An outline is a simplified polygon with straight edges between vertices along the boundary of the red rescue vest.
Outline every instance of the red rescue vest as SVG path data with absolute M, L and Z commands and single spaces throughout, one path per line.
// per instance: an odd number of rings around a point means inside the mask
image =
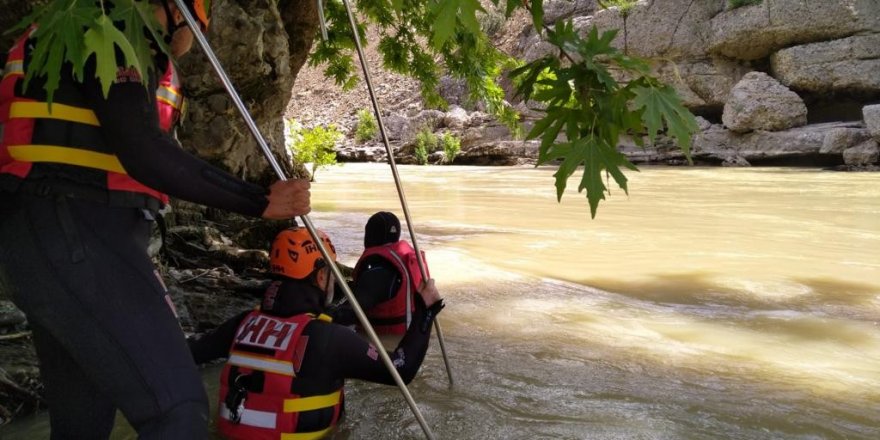
M 377 333 L 382 334 L 404 334 L 411 322 L 413 313 L 415 309 L 414 296 L 422 282 L 422 278 L 415 252 L 409 243 L 401 240 L 396 242 L 367 248 L 359 259 L 353 272 L 353 278 L 356 284 L 359 275 L 364 268 L 363 263 L 366 258 L 373 255 L 378 255 L 393 264 L 403 279 L 398 290 L 392 298 L 373 307 L 365 312 Z M 426 261 L 422 252 L 422 257 L 429 275 Z
M 27 40 L 32 33 L 30 29 L 9 51 L 3 77 L 0 81 L 0 143 L 0 173 L 26 180 L 35 163 L 53 163 L 70 165 L 71 169 L 84 168 L 103 171 L 106 175 L 105 184 L 108 190 L 146 195 L 166 204 L 169 200 L 166 195 L 144 185 L 129 177 L 111 148 L 102 145 L 99 121 L 93 111 L 85 106 L 79 94 L 57 92 L 52 105 L 22 96 L 19 89 L 25 75 L 24 65 Z M 183 107 L 183 98 L 178 77 L 173 67 L 173 63 L 169 62 L 165 73 L 161 79 L 157 91 L 157 108 L 162 129 L 169 133 L 178 121 Z M 69 132 L 75 132 L 80 139 L 72 145 L 65 145 L 71 139 L 44 144 L 34 141 L 44 138 L 37 122 L 42 120 L 68 124 Z
M 316 318 L 309 314 L 302 314 L 287 318 L 276 317 L 253 311 L 240 324 L 232 345 L 229 358 L 221 375 L 218 427 L 221 434 L 229 439 L 252 440 L 308 440 L 321 438 L 330 433 L 341 415 L 343 397 L 342 380 L 337 386 L 331 386 L 327 393 L 318 395 L 297 395 L 292 391 L 297 381 L 305 379 L 296 377 L 309 339 L 301 335 L 306 326 L 315 319 L 329 321 L 329 317 L 322 315 Z M 306 433 L 300 418 L 304 412 L 321 412 L 317 418 L 326 422 L 323 426 L 310 426 Z

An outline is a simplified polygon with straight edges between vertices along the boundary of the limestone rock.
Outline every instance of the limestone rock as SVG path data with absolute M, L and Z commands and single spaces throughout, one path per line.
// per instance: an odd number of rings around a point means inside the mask
M 843 152 L 843 157 L 845 165 L 870 165 L 880 162 L 880 147 L 876 141 L 872 139 L 862 143 L 854 147 L 849 148 Z
M 385 131 L 389 141 L 395 141 L 408 140 L 411 136 L 411 127 L 409 119 L 404 116 L 397 113 L 393 113 L 384 117 L 383 120 Z
M 468 92 L 466 82 L 463 80 L 446 75 L 441 77 L 438 89 L 439 94 L 451 105 L 456 105 L 463 106 L 467 101 Z
M 416 131 L 421 128 L 425 127 L 433 131 L 443 120 L 445 113 L 439 110 L 427 109 L 419 112 L 416 116 L 411 119 L 410 124 Z
M 456 106 L 451 106 L 450 110 L 444 114 L 442 121 L 443 125 L 448 128 L 458 130 L 462 129 L 469 123 L 469 117 L 467 111 L 460 107 Z
M 620 29 L 614 45 L 619 48 L 626 47 L 631 55 L 653 58 L 658 57 L 678 58 L 685 57 L 704 57 L 707 53 L 706 49 L 710 38 L 710 19 L 723 9 L 723 2 L 713 1 L 671 0 L 640 0 L 629 12 L 625 20 L 617 8 L 597 11 L 592 22 L 601 30 Z
M 543 3 L 544 13 L 544 23 L 550 25 L 561 19 L 577 16 L 586 15 L 590 15 L 596 10 L 597 6 L 596 0 L 550 0 Z
M 721 167 L 748 167 L 752 165 L 744 158 L 738 155 L 731 155 L 723 160 L 721 163 Z
M 764 0 L 761 4 L 741 7 L 721 13 L 711 19 L 711 38 L 709 52 L 732 58 L 746 60 L 755 60 L 763 58 L 780 49 L 793 45 L 846 37 L 861 32 L 880 31 L 880 3 L 876 0 Z
M 754 165 L 769 161 L 802 158 L 821 161 L 822 156 L 836 156 L 839 160 L 841 152 L 833 152 L 821 153 L 829 136 L 842 130 L 865 130 L 857 123 L 846 123 L 837 123 L 815 124 L 778 132 L 758 131 L 742 134 L 726 130 L 720 125 L 716 124 L 694 136 L 692 150 L 692 158 L 699 163 L 731 164 L 740 163 L 742 159 Z M 679 157 L 680 153 L 672 150 L 650 149 L 646 154 L 653 155 L 654 162 L 660 162 Z
M 750 72 L 733 88 L 729 99 L 725 105 L 722 117 L 725 126 L 736 132 L 746 132 L 757 130 L 778 131 L 807 124 L 807 109 L 802 99 L 796 94 L 765 73 L 759 72 Z
M 732 89 L 751 69 L 732 61 L 719 58 L 706 58 L 702 59 L 685 60 L 675 63 L 668 62 L 655 64 L 653 72 L 658 78 L 674 87 L 682 98 L 684 105 L 693 110 L 720 110 L 728 100 Z
M 557 52 L 558 48 L 550 43 L 541 35 L 533 31 L 530 31 L 523 36 L 517 49 L 521 56 L 527 63 Z
M 794 89 L 815 92 L 859 92 L 880 93 L 880 33 L 867 35 L 861 35 L 830 41 L 797 46 L 779 51 L 771 57 L 771 63 L 774 74 L 782 83 Z
M 829 131 L 826 135 L 822 147 L 819 152 L 822 154 L 841 154 L 847 149 L 870 139 L 870 135 L 867 130 L 859 128 L 837 128 Z
M 482 165 L 512 165 L 526 163 L 534 163 L 538 155 L 539 141 L 499 141 L 495 141 L 466 148 L 463 148 L 455 160 L 455 164 Z
M 871 105 L 863 107 L 863 117 L 869 132 L 874 139 L 880 142 L 880 104 L 876 105 Z

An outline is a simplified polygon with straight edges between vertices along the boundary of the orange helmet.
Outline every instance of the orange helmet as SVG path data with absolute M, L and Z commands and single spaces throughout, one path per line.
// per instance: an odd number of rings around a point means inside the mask
M 317 269 L 321 268 L 325 262 L 320 251 L 306 228 L 293 227 L 282 231 L 277 235 L 273 242 L 270 253 L 270 269 L 272 273 L 295 279 L 304 279 Z M 327 235 L 322 230 L 316 230 L 334 261 L 336 261 L 336 253 L 335 248 Z

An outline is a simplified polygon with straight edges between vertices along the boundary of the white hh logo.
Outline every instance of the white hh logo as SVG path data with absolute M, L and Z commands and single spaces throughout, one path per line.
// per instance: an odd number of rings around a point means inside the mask
M 256 316 L 249 319 L 246 324 L 240 327 L 236 336 L 236 343 L 241 344 L 269 349 L 273 350 L 286 349 L 294 332 L 297 327 L 297 323 L 289 323 L 263 316 Z

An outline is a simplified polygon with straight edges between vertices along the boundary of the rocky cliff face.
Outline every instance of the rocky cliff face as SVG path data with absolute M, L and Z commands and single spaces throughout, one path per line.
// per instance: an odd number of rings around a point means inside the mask
M 880 103 L 880 4 L 877 0 L 763 0 L 759 4 L 732 8 L 726 0 L 640 0 L 624 15 L 617 9 L 601 9 L 594 0 L 545 0 L 546 23 L 571 18 L 576 28 L 585 33 L 594 25 L 601 30 L 620 29 L 615 46 L 651 61 L 655 74 L 676 87 L 688 107 L 702 118 L 703 131 L 694 138 L 695 159 L 701 162 L 730 165 L 767 164 L 859 167 L 875 163 L 877 146 L 866 125 L 866 119 L 877 118 L 869 105 Z M 394 97 L 386 110 L 394 124 L 392 142 L 403 146 L 401 160 L 408 161 L 414 126 L 427 124 L 434 131 L 450 131 L 461 135 L 463 151 L 456 163 L 512 163 L 533 158 L 534 145 L 513 148 L 509 133 L 496 125 L 478 125 L 487 117 L 476 107 L 468 107 L 460 87 L 449 83 L 441 89 L 449 102 L 465 106 L 464 125 L 451 126 L 445 122 L 458 108 L 438 117 L 425 119 L 419 108 L 394 107 Z M 517 27 L 510 24 L 496 36 L 498 46 L 529 61 L 553 51 L 524 19 Z M 642 162 L 680 163 L 682 159 L 676 149 L 662 142 L 646 150 L 622 147 L 632 159 Z M 363 148 L 350 142 L 339 153 L 343 159 L 358 160 L 381 159 L 374 145 Z
M 651 59 L 656 74 L 677 88 L 689 108 L 704 119 L 706 130 L 695 138 L 695 150 L 704 152 L 716 162 L 744 165 L 749 162 L 745 157 L 720 149 L 716 134 L 725 133 L 725 146 L 757 137 L 785 137 L 795 143 L 783 152 L 767 152 L 782 163 L 854 164 L 854 158 L 870 158 L 877 148 L 864 119 L 877 117 L 867 106 L 880 103 L 880 3 L 876 0 L 764 0 L 755 5 L 731 8 L 728 0 L 641 0 L 625 15 L 615 8 L 604 10 L 593 0 L 546 0 L 545 23 L 570 18 L 584 33 L 594 25 L 602 30 L 621 29 L 615 44 L 629 53 Z M 247 0 L 216 0 L 209 40 L 277 156 L 283 157 L 283 127 L 280 114 L 298 118 L 305 125 L 337 123 L 347 130 L 353 129 L 356 110 L 370 107 L 363 87 L 345 94 L 323 79 L 317 70 L 304 68 L 291 99 L 291 89 L 311 47 L 317 24 L 316 2 L 309 0 L 281 0 L 277 2 L 255 2 Z M 461 135 L 463 151 L 456 163 L 512 163 L 530 159 L 535 145 L 514 146 L 509 132 L 468 103 L 461 85 L 446 79 L 440 89 L 450 103 L 463 107 L 440 117 L 426 118 L 414 83 L 376 71 L 377 89 L 388 120 L 393 122 L 394 146 L 410 146 L 418 127 Z M 181 140 L 205 157 L 251 179 L 268 180 L 273 176 L 256 144 L 204 56 L 197 47 L 182 63 L 188 91 L 193 97 Z M 531 60 L 550 51 L 524 17 L 515 17 L 494 35 L 497 45 L 512 54 Z M 27 1 L 0 0 L 0 21 L 7 29 L 40 0 Z M 342 159 L 365 160 L 376 157 L 376 144 L 356 145 L 350 137 L 340 152 Z M 824 132 L 835 146 L 816 153 L 811 143 L 798 143 L 803 130 Z M 677 163 L 676 155 L 666 156 L 662 145 L 637 156 Z M 379 58 L 367 51 L 371 66 L 378 70 Z M 512 102 L 526 114 L 528 124 L 530 112 L 522 103 Z M 870 154 L 843 154 L 852 147 Z M 852 135 L 840 136 L 838 122 Z

